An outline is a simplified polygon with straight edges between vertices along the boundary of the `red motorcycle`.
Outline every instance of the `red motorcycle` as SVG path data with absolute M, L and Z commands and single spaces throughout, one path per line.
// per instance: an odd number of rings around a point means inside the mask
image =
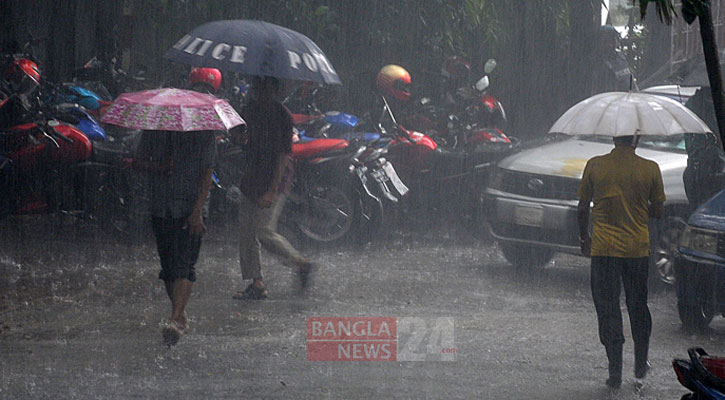
M 90 140 L 79 130 L 71 125 L 61 123 L 53 119 L 49 120 L 39 118 L 34 122 L 15 124 L 11 126 L 0 126 L 0 175 L 2 179 L 1 186 L 0 215 L 42 213 L 61 210 L 70 211 L 77 208 L 77 198 L 71 193 L 78 187 L 71 166 L 87 160 L 91 157 L 92 147 Z M 0 103 L 0 119 L 6 122 L 16 118 L 6 115 L 19 108 L 16 103 L 22 101 L 19 97 L 14 95 Z
M 488 75 L 495 67 L 495 59 L 487 60 L 485 67 L 486 74 L 473 84 L 467 84 L 444 94 L 438 103 L 427 97 L 420 98 L 414 105 L 401 119 L 406 126 L 427 133 L 440 145 L 454 151 L 488 151 L 484 148 L 490 144 L 500 148 L 502 143 L 514 146 L 518 145 L 518 140 L 505 134 L 506 114 L 502 104 L 497 98 L 486 92 L 490 84 Z
M 411 130 L 399 123 L 388 104 L 387 100 L 383 97 L 383 112 L 377 125 L 377 132 L 392 141 L 387 154 L 400 173 L 400 177 L 411 187 L 411 197 L 408 209 L 422 211 L 426 213 L 445 211 L 457 217 L 476 219 L 478 193 L 485 187 L 489 169 L 492 164 L 515 150 L 515 143 L 510 141 L 487 141 L 485 145 L 464 150 L 460 147 L 453 149 L 445 145 L 441 145 L 433 138 L 421 132 Z

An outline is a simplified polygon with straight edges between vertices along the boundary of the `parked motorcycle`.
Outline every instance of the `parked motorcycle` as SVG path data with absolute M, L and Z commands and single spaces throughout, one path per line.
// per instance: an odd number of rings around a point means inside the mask
M 408 190 L 398 177 L 393 166 L 382 157 L 388 148 L 383 145 L 372 148 L 357 142 L 330 138 L 312 139 L 303 137 L 292 145 L 291 159 L 294 176 L 286 205 L 280 217 L 280 223 L 313 243 L 329 245 L 345 242 L 366 242 L 372 239 L 382 223 L 384 202 L 394 202 Z M 242 195 L 237 185 L 241 179 L 240 169 L 245 157 L 243 149 L 235 145 L 224 136 L 217 140 L 220 163 L 215 172 L 215 182 L 211 204 L 212 215 L 217 212 L 231 218 Z
M 672 362 L 673 368 L 677 376 L 679 382 L 691 392 L 682 396 L 681 400 L 721 400 L 725 399 L 725 357 L 710 356 L 701 348 L 688 348 L 689 360 L 675 359 Z
M 408 129 L 399 122 L 383 96 L 384 107 L 376 125 L 379 134 L 392 140 L 388 153 L 389 158 L 398 169 L 403 180 L 411 186 L 414 195 L 410 200 L 408 209 L 421 211 L 428 215 L 433 213 L 476 221 L 476 194 L 486 183 L 490 166 L 516 149 L 516 144 L 512 142 L 489 142 L 484 146 L 478 146 L 474 149 L 463 150 L 459 149 L 452 150 L 445 146 L 441 146 L 433 139 L 424 133 Z
M 82 66 L 74 70 L 73 75 L 73 82 L 78 86 L 86 88 L 100 96 L 103 101 L 111 101 L 116 98 L 119 94 L 126 92 L 147 89 L 149 85 L 145 67 L 138 67 L 135 72 L 130 74 L 125 71 L 118 66 L 118 60 L 114 57 L 107 61 L 101 60 L 97 57 L 93 57 Z
M 134 136 L 106 142 L 105 131 L 81 105 L 67 103 L 51 104 L 42 92 L 33 96 L 14 94 L 0 105 L 0 153 L 2 157 L 2 215 L 59 212 L 97 221 L 105 228 L 127 233 L 132 225 L 132 183 L 137 182 L 124 162 L 124 158 L 130 157 L 133 150 Z
M 438 103 L 425 96 L 419 100 L 416 115 L 406 115 L 403 121 L 412 121 L 409 127 L 426 133 L 440 145 L 452 150 L 469 151 L 476 151 L 492 143 L 497 144 L 518 144 L 518 140 L 505 134 L 506 114 L 502 104 L 497 98 L 488 93 L 490 83 L 488 75 L 496 66 L 495 60 L 489 59 L 484 68 L 486 73 L 477 82 L 458 88 L 452 93 L 446 93 Z
M 80 130 L 69 124 L 64 124 L 54 119 L 46 119 L 41 115 L 34 115 L 32 122 L 23 121 L 16 113 L 26 107 L 17 104 L 23 99 L 14 94 L 0 104 L 0 114 L 5 125 L 0 127 L 0 152 L 4 153 L 2 191 L 2 209 L 0 215 L 39 213 L 55 211 L 74 212 L 78 208 L 77 196 L 72 192 L 79 187 L 73 175 L 73 166 L 90 158 L 92 149 L 91 142 Z

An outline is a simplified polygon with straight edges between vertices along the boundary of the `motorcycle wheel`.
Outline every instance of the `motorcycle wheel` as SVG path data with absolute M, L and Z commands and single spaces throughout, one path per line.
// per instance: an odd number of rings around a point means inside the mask
M 358 244 L 363 245 L 374 241 L 381 229 L 384 218 L 384 210 L 382 202 L 379 198 L 372 198 L 364 194 L 360 200 L 361 211 L 360 214 L 360 220 L 358 224 L 357 241 Z
M 348 238 L 353 230 L 354 223 L 360 220 L 360 204 L 356 199 L 355 192 L 347 185 L 334 182 L 321 182 L 309 190 L 301 204 L 296 224 L 300 231 L 313 242 L 324 245 L 338 244 Z
M 140 229 L 142 225 L 132 210 L 132 193 L 125 179 L 130 178 L 120 175 L 122 172 L 108 166 L 95 169 L 84 169 L 84 211 L 89 218 L 97 223 L 99 227 L 113 238 L 129 242 L 135 242 L 140 239 Z

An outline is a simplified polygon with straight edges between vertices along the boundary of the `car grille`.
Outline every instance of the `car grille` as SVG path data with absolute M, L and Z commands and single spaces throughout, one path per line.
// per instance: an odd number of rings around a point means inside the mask
M 494 175 L 489 187 L 505 192 L 535 198 L 565 200 L 576 200 L 580 182 L 579 178 L 572 178 L 513 171 L 501 168 L 496 168 Z

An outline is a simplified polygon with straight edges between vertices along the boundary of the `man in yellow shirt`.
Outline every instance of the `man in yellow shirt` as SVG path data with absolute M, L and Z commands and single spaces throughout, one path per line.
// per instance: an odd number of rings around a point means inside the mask
M 621 387 L 623 332 L 619 299 L 621 286 L 624 286 L 634 345 L 635 359 L 635 378 L 643 379 L 649 369 L 648 352 L 652 321 L 647 304 L 648 258 L 650 252 L 648 224 L 649 217 L 662 218 L 665 197 L 661 172 L 657 164 L 634 154 L 639 136 L 614 137 L 615 148 L 608 154 L 591 158 L 586 164 L 578 194 L 579 200 L 577 214 L 582 254 L 591 256 L 591 289 L 598 320 L 600 342 L 604 345 L 609 362 L 609 377 L 606 382 L 610 388 Z M 589 236 L 589 213 L 592 200 L 594 204 L 591 214 L 593 235 Z

